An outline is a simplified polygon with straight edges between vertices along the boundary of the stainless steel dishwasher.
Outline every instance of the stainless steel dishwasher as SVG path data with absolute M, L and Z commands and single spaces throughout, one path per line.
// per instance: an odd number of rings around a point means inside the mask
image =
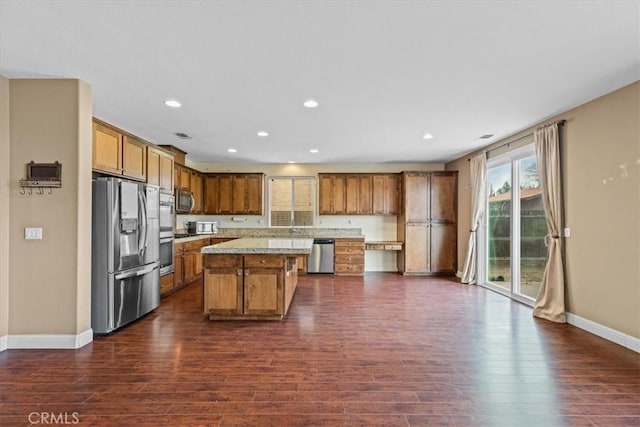
M 314 239 L 311 253 L 308 260 L 307 273 L 334 273 L 334 239 Z

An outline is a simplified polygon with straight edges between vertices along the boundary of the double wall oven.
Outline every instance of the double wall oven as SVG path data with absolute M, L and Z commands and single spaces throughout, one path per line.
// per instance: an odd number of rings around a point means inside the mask
M 173 220 L 174 216 L 175 200 L 173 194 L 161 192 L 159 198 L 160 211 L 159 212 L 160 238 L 160 275 L 162 276 L 174 272 L 174 229 Z

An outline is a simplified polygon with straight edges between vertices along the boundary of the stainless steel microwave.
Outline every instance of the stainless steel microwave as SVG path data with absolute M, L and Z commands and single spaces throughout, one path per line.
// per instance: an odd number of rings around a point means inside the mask
M 186 213 L 190 213 L 193 209 L 195 201 L 193 194 L 189 191 L 182 189 L 176 189 L 175 202 L 175 207 L 176 213 L 180 213 L 182 214 Z
M 218 234 L 218 222 L 191 221 L 187 223 L 187 227 L 189 234 Z

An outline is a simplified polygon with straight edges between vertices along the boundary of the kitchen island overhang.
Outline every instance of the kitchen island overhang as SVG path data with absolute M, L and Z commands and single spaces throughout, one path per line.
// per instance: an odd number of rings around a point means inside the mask
M 286 316 L 297 286 L 297 257 L 310 255 L 314 239 L 302 238 L 242 238 L 218 244 L 204 247 L 201 251 L 203 258 L 204 275 L 203 282 L 203 314 L 213 320 L 280 320 Z

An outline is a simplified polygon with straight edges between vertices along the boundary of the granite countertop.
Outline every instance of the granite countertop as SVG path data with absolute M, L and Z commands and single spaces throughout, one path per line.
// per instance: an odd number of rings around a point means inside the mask
M 176 237 L 176 243 L 207 238 L 364 238 L 361 228 L 298 228 L 293 231 L 289 228 L 274 228 L 264 227 L 262 228 L 220 228 L 218 233 L 209 235 L 183 236 L 179 233 L 175 233 L 182 237 Z
M 206 254 L 294 254 L 301 255 L 310 254 L 313 243 L 313 239 L 307 238 L 240 238 L 238 239 L 201 248 L 201 253 Z
M 321 228 L 317 227 L 305 228 L 304 227 L 293 230 L 290 228 L 264 227 L 262 228 L 220 228 L 216 236 L 219 237 L 232 237 L 236 238 L 245 237 L 267 237 L 300 238 L 312 238 L 316 237 L 329 238 L 352 237 L 363 237 L 362 228 Z

